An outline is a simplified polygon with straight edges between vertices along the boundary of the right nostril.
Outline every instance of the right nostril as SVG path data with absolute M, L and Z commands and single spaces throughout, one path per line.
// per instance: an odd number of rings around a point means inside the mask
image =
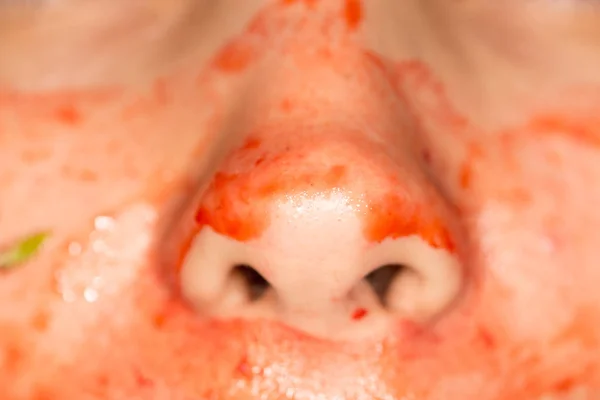
M 365 279 L 375 293 L 380 304 L 384 307 L 388 307 L 388 300 L 390 288 L 395 280 L 399 278 L 399 276 L 405 268 L 405 266 L 398 264 L 387 264 L 374 270 L 365 276 Z
M 246 264 L 240 264 L 233 267 L 232 275 L 240 279 L 245 287 L 249 302 L 255 302 L 263 298 L 267 291 L 271 286 L 267 280 L 254 268 Z

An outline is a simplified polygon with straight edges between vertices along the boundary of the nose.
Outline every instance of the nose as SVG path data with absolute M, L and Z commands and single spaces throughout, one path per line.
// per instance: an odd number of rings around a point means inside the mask
M 443 314 L 458 296 L 463 283 L 463 271 L 455 255 L 451 236 L 452 218 L 437 193 L 401 149 L 391 149 L 376 138 L 349 131 L 334 133 L 330 128 L 303 129 L 302 135 L 279 131 L 250 135 L 244 144 L 227 158 L 202 197 L 196 216 L 199 229 L 180 271 L 182 293 L 200 313 L 220 318 L 263 318 L 275 320 L 309 334 L 328 338 L 355 339 L 384 335 L 394 323 L 404 320 L 428 322 Z

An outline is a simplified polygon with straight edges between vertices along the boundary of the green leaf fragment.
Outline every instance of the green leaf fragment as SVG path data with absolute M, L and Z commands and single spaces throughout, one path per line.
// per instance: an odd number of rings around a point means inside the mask
M 27 261 L 34 256 L 41 248 L 44 243 L 48 238 L 50 234 L 46 232 L 41 232 L 28 236 L 13 246 L 4 250 L 0 250 L 0 270 L 13 268 Z

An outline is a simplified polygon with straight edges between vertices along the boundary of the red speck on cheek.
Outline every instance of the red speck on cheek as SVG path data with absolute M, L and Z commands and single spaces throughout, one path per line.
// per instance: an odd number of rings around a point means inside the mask
M 252 372 L 252 368 L 248 361 L 248 356 L 244 355 L 239 362 L 236 367 L 236 371 L 237 375 L 239 375 L 244 378 L 247 379 L 251 378 L 253 374 Z
M 496 345 L 496 341 L 490 332 L 485 328 L 484 327 L 480 327 L 478 331 L 478 337 L 481 343 L 488 349 L 493 349 Z
M 221 49 L 215 60 L 215 66 L 220 70 L 227 73 L 236 73 L 241 72 L 247 68 L 251 62 L 255 59 L 256 55 L 255 49 L 247 43 L 240 41 L 233 41 Z
M 98 176 L 96 172 L 90 169 L 83 168 L 81 169 L 74 168 L 69 165 L 65 165 L 62 169 L 62 174 L 65 178 L 70 179 L 79 180 L 85 182 L 93 182 L 97 180 Z
M 135 377 L 135 381 L 136 385 L 140 388 L 149 387 L 153 386 L 153 384 L 152 380 L 148 379 L 141 371 L 137 370 L 134 371 Z
M 561 115 L 557 114 L 544 114 L 533 118 L 525 128 L 530 134 L 540 134 L 544 135 L 553 134 L 564 135 L 576 140 L 596 147 L 600 147 L 600 135 L 598 129 L 600 125 L 600 121 L 596 115 L 590 118 L 584 118 L 576 116 Z
M 472 184 L 475 165 L 481 158 L 483 155 L 483 151 L 479 145 L 472 144 L 469 148 L 465 159 L 460 167 L 459 172 L 459 176 L 458 178 L 460 187 L 465 190 L 471 189 Z
M 347 26 L 350 30 L 354 30 L 358 28 L 362 20 L 362 13 L 363 15 L 361 0 L 346 0 L 344 10 L 344 16 Z
M 570 391 L 575 385 L 577 381 L 573 378 L 571 377 L 567 377 L 555 384 L 554 389 L 556 391 L 560 393 L 562 393 Z
M 309 8 L 313 8 L 319 0 L 300 0 Z M 282 3 L 285 5 L 289 5 L 293 4 L 298 3 L 298 0 L 282 0 Z
M 25 373 L 32 361 L 31 350 L 31 338 L 26 331 L 16 330 L 12 328 L 4 326 L 0 326 L 0 336 L 2 343 L 0 346 L 0 370 L 3 372 L 0 375 L 0 382 L 6 377 L 18 378 L 21 374 Z
M 10 344 L 4 348 L 4 355 L 3 370 L 9 373 L 13 373 L 19 371 L 21 366 L 24 362 L 25 355 L 24 350 L 15 344 Z
M 358 308 L 353 311 L 351 318 L 356 321 L 361 320 L 365 317 L 367 316 L 368 312 L 365 308 Z
M 46 330 L 48 326 L 49 322 L 49 317 L 47 312 L 45 311 L 39 311 L 39 312 L 35 314 L 32 320 L 32 325 L 35 330 L 39 332 L 42 332 Z
M 58 396 L 54 392 L 49 389 L 41 387 L 36 389 L 34 394 L 33 395 L 32 400 L 53 400 L 57 398 Z
M 67 105 L 61 107 L 57 109 L 56 113 L 56 117 L 58 121 L 66 125 L 71 125 L 71 126 L 79 124 L 83 119 L 83 117 L 81 113 L 75 106 L 71 105 Z
M 98 376 L 97 376 L 95 381 L 99 388 L 106 389 L 109 385 L 110 381 L 109 377 L 105 374 L 104 375 L 103 373 Z
M 152 319 L 152 323 L 154 327 L 158 330 L 160 330 L 164 328 L 166 321 L 167 317 L 164 312 L 160 312 L 155 315 Z
M 0 94 L 0 105 L 3 107 L 8 107 L 21 114 L 26 114 L 32 118 L 48 118 L 67 125 L 75 125 L 83 122 L 85 116 L 81 109 L 90 107 L 103 106 L 120 98 L 123 92 L 114 88 L 109 89 L 95 90 L 87 90 L 78 92 L 64 91 L 57 91 L 44 94 L 27 94 L 16 91 L 15 92 L 7 91 Z
M 242 150 L 250 150 L 259 148 L 260 144 L 261 146 L 261 142 L 259 139 L 255 138 L 249 138 L 245 143 L 242 148 Z
M 294 105 L 293 101 L 288 98 L 287 98 L 283 100 L 280 105 L 281 110 L 285 113 L 289 113 L 293 111 L 294 109 Z
M 204 392 L 201 398 L 205 400 L 218 400 L 220 399 L 219 395 L 215 390 L 211 389 L 209 389 Z
M 425 164 L 430 165 L 432 161 L 431 152 L 428 150 L 426 149 L 422 151 L 421 156 Z
M 460 169 L 459 177 L 459 181 L 460 187 L 464 189 L 468 189 L 470 187 L 472 179 L 472 169 L 471 165 L 467 162 L 464 162 Z

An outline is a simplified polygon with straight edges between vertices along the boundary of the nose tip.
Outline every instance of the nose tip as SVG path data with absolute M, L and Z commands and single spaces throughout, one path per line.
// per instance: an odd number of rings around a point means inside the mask
M 406 170 L 374 147 L 329 137 L 324 142 L 312 141 L 310 146 L 280 140 L 278 150 L 261 150 L 260 141 L 252 140 L 243 154 L 234 153 L 221 170 L 221 176 L 208 189 L 201 203 L 198 220 L 204 225 L 195 238 L 180 270 L 180 281 L 184 296 L 202 313 L 220 318 L 263 318 L 276 320 L 310 334 L 331 339 L 356 339 L 385 335 L 391 324 L 400 320 L 429 321 L 447 310 L 459 294 L 463 281 L 462 268 L 454 255 L 444 223 L 445 216 L 434 198 L 412 176 L 401 180 L 395 172 Z M 256 225 L 261 227 L 261 235 L 256 235 Z M 279 136 L 292 139 L 298 135 Z

